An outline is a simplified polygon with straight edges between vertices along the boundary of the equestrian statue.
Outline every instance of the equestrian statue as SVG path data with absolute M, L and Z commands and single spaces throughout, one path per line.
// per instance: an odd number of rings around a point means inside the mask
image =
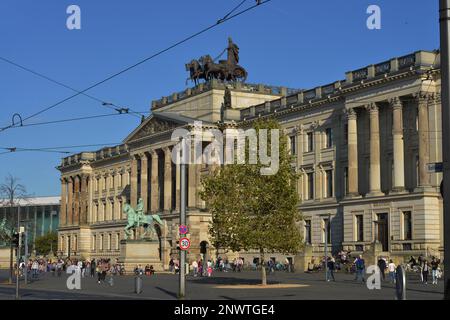
M 197 60 L 194 59 L 186 65 L 186 71 L 190 71 L 190 76 L 189 80 L 193 81 L 196 86 L 198 84 L 200 79 L 207 81 L 214 79 L 225 81 L 240 81 L 245 82 L 248 75 L 245 69 L 238 65 L 239 61 L 239 47 L 233 42 L 231 38 L 228 38 L 228 46 L 215 60 L 209 55 L 203 56 Z M 214 62 L 227 50 L 227 60 L 219 60 L 219 63 Z
M 127 214 L 127 220 L 128 222 L 124 229 L 125 233 L 125 239 L 132 235 L 131 229 L 135 229 L 141 226 L 145 227 L 144 228 L 144 232 L 141 236 L 142 240 L 147 234 L 150 230 L 150 239 L 156 239 L 157 235 L 155 228 L 155 224 L 157 224 L 161 227 L 164 225 L 158 214 L 146 215 L 143 211 L 143 207 L 144 207 L 142 198 L 139 198 L 138 203 L 136 209 L 133 209 L 129 203 L 125 204 L 124 207 L 123 212 Z

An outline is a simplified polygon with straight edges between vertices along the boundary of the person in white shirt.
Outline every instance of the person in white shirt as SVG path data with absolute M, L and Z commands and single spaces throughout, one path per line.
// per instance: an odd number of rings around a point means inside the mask
M 195 259 L 192 263 L 193 273 L 194 273 L 194 277 L 197 277 L 198 269 L 198 264 L 196 260 Z
M 393 283 L 397 282 L 395 280 L 395 274 L 396 266 L 393 262 L 392 260 L 393 259 L 389 260 L 388 268 L 390 281 Z

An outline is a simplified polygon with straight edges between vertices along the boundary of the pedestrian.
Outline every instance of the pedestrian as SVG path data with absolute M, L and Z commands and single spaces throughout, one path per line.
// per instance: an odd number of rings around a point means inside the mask
M 198 269 L 198 263 L 195 259 L 192 263 L 192 265 L 194 277 L 197 277 Z
M 328 257 L 327 266 L 327 280 L 329 283 L 330 279 L 331 277 L 335 283 L 334 270 L 335 272 L 335 259 L 332 257 Z
M 208 272 L 208 277 L 211 277 L 212 275 L 213 270 L 211 264 L 209 267 L 208 265 L 207 274 Z
M 32 278 L 35 279 L 38 275 L 38 271 L 39 265 L 37 260 L 34 260 L 34 261 L 32 265 Z
M 431 265 L 432 273 L 432 284 L 437 284 L 437 275 L 440 262 L 440 260 L 435 258 L 436 257 L 432 257 Z
M 96 261 L 94 258 L 91 262 L 90 267 L 90 273 L 91 277 L 95 277 L 96 267 Z
M 359 256 L 356 260 L 355 264 L 356 268 L 356 280 L 360 279 L 360 277 L 362 282 L 366 281 L 364 279 L 365 262 L 361 255 L 359 255 Z
M 99 262 L 96 267 L 97 276 L 97 280 L 100 285 L 102 278 L 101 262 Z
M 422 267 L 423 283 L 427 284 L 428 278 L 429 268 L 429 264 L 427 260 L 423 258 Z
M 395 284 L 396 282 L 395 275 L 396 265 L 394 264 L 392 259 L 390 259 L 389 262 L 388 266 L 389 276 L 390 282 Z
M 385 280 L 385 276 L 386 262 L 381 256 L 377 263 L 378 266 L 380 270 L 382 280 L 384 281 Z

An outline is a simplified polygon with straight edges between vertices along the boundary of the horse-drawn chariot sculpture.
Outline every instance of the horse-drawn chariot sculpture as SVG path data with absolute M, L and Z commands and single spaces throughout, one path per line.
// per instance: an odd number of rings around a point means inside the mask
M 189 80 L 193 81 L 196 86 L 198 84 L 200 79 L 207 81 L 214 79 L 225 81 L 240 81 L 245 82 L 248 74 L 244 68 L 238 65 L 239 59 L 239 47 L 229 38 L 229 43 L 227 47 L 218 58 L 214 59 L 209 55 L 206 55 L 197 60 L 193 59 L 190 63 L 186 64 L 186 71 L 190 71 L 190 76 Z M 227 50 L 227 60 L 219 60 L 219 63 L 214 62 Z

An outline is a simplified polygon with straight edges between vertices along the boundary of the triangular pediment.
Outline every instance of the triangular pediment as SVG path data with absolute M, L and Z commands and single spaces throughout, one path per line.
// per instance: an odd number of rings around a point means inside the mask
M 162 132 L 175 129 L 175 128 L 183 126 L 191 122 L 192 119 L 177 115 L 170 114 L 166 113 L 154 113 L 146 119 L 132 132 L 128 136 L 124 141 L 125 143 L 136 140 Z

